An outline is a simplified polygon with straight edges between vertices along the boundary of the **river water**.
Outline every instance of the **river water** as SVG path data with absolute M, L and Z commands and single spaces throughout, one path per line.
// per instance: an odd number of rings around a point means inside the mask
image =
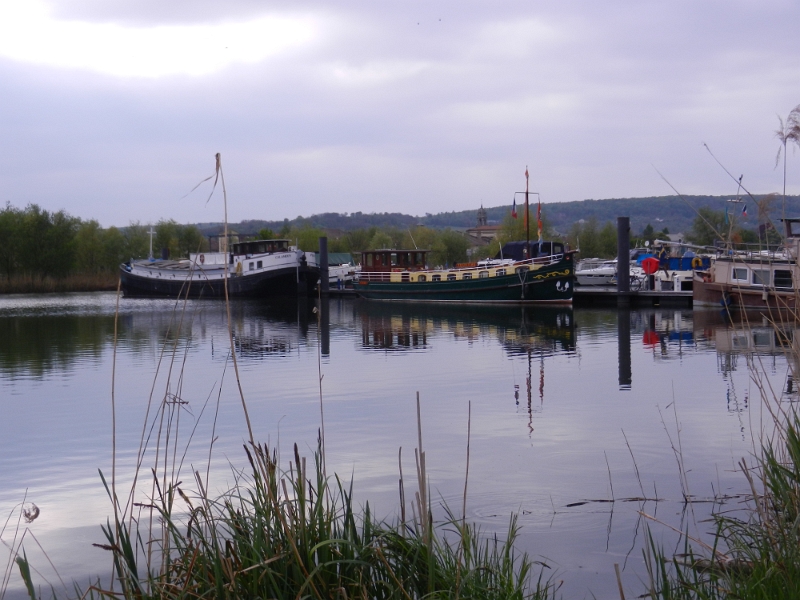
M 505 533 L 511 513 L 518 514 L 520 548 L 542 563 L 567 598 L 618 597 L 614 566 L 618 563 L 628 598 L 645 592 L 642 550 L 646 528 L 640 510 L 659 519 L 648 526 L 667 545 L 678 543 L 668 526 L 706 533 L 713 502 L 683 503 L 684 492 L 702 501 L 747 491 L 736 462 L 751 454 L 765 415 L 760 391 L 767 383 L 779 401 L 792 401 L 795 390 L 786 391 L 790 364 L 766 320 L 752 316 L 747 327 L 715 312 L 658 309 L 622 312 L 573 309 L 418 307 L 332 299 L 327 307 L 271 306 L 256 302 L 234 302 L 230 310 L 240 380 L 255 438 L 280 450 L 288 465 L 294 443 L 310 458 L 315 448 L 323 414 L 328 471 L 354 481 L 355 499 L 390 520 L 398 515 L 398 456 L 401 448 L 407 490 L 413 480 L 417 427 L 416 395 L 419 391 L 423 441 L 436 516 L 444 503 L 461 514 L 470 426 L 466 516 L 489 533 Z M 104 542 L 100 527 L 112 513 L 98 470 L 109 478 L 112 466 L 112 373 L 116 418 L 117 471 L 120 489 L 129 482 L 142 435 L 157 435 L 156 405 L 166 396 L 180 407 L 177 446 L 185 456 L 179 478 L 189 482 L 193 470 L 205 472 L 210 461 L 211 492 L 227 490 L 246 461 L 242 446 L 248 436 L 230 353 L 225 304 L 204 300 L 180 305 L 168 300 L 120 299 L 118 320 L 115 293 L 0 297 L 0 536 L 2 565 L 22 536 L 38 582 L 59 592 L 93 576 L 108 582 L 110 557 L 91 543 Z M 22 596 L 20 576 L 10 567 L 6 599 Z M 40 509 L 39 517 L 28 525 L 18 518 L 20 503 Z

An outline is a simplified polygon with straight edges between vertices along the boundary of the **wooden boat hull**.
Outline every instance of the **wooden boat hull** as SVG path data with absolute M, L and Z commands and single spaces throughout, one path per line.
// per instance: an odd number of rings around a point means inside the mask
M 797 292 L 791 289 L 777 290 L 773 287 L 756 288 L 709 281 L 705 280 L 701 274 L 696 274 L 693 283 L 693 305 L 699 307 L 712 307 L 738 309 L 794 309 L 797 304 Z
M 574 290 L 574 265 L 572 257 L 569 253 L 563 260 L 532 270 L 500 276 L 451 281 L 399 282 L 361 280 L 355 287 L 356 293 L 364 299 L 403 302 L 437 302 L 471 304 L 525 304 L 530 303 L 571 304 Z
M 225 298 L 224 278 L 209 278 L 199 269 L 182 277 L 165 272 L 162 277 L 142 277 L 128 271 L 123 264 L 120 271 L 121 285 L 125 296 L 150 297 L 176 297 L 203 298 Z M 265 297 L 295 295 L 312 296 L 319 277 L 319 269 L 306 266 L 298 268 L 287 267 L 252 274 L 240 275 L 228 273 L 228 297 Z

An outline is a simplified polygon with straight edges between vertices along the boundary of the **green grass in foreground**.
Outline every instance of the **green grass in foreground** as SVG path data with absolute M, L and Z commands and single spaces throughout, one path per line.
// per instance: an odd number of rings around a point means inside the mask
M 786 426 L 780 427 L 776 442 L 764 445 L 754 467 L 748 467 L 744 460 L 740 464 L 749 482 L 752 495 L 742 517 L 715 516 L 716 534 L 712 544 L 690 543 L 687 535 L 682 554 L 670 558 L 650 537 L 645 557 L 650 577 L 650 596 L 655 599 L 671 600 L 720 599 L 800 599 L 800 419 L 796 413 L 786 416 Z
M 391 525 L 376 520 L 367 506 L 359 512 L 353 505 L 352 491 L 337 478 L 325 479 L 320 452 L 315 453 L 315 467 L 309 475 L 295 445 L 295 461 L 287 471 L 280 472 L 276 455 L 263 446 L 246 449 L 250 465 L 249 476 L 241 475 L 235 488 L 213 501 L 204 493 L 200 474 L 194 474 L 199 493 L 191 497 L 177 484 L 162 490 L 158 483 L 155 502 L 142 508 L 157 510 L 162 529 L 154 539 L 146 539 L 146 518 L 139 518 L 140 527 L 123 522 L 103 527 L 114 562 L 114 589 L 89 588 L 89 596 L 136 599 L 157 598 L 325 598 L 414 599 L 429 598 L 542 599 L 554 597 L 554 586 L 540 577 L 530 590 L 532 564 L 527 555 L 515 553 L 516 519 L 512 516 L 505 540 L 483 535 L 478 529 L 450 515 L 444 524 L 434 529 L 428 508 L 421 519 L 419 493 L 410 522 Z M 22 574 L 33 591 L 24 558 L 18 561 Z

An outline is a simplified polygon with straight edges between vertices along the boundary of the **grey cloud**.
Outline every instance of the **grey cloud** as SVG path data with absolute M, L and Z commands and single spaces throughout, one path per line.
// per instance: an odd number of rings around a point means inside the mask
M 784 114 L 800 101 L 793 29 L 800 11 L 790 4 L 705 3 L 408 3 L 385 7 L 371 2 L 267 4 L 245 1 L 230 3 L 128 3 L 76 2 L 58 5 L 59 17 L 142 26 L 247 19 L 269 10 L 316 13 L 321 35 L 313 43 L 255 65 L 231 65 L 218 74 L 199 78 L 123 79 L 0 61 L 1 91 L 10 101 L 0 117 L 0 156 L 5 198 L 16 204 L 35 202 L 113 224 L 170 217 L 183 221 L 216 219 L 211 210 L 181 196 L 211 168 L 214 152 L 222 151 L 233 196 L 232 218 L 282 218 L 322 211 L 401 210 L 417 214 L 506 202 L 521 185 L 526 163 L 545 201 L 671 194 L 650 165 L 654 163 L 685 192 L 720 194 L 729 192 L 729 184 L 699 144 L 705 140 L 758 192 L 776 190 L 780 180 L 774 169 L 776 113 Z

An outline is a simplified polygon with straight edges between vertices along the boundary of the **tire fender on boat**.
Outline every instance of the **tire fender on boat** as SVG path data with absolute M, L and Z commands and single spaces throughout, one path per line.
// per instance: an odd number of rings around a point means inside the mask
M 691 264 L 691 265 L 693 269 L 697 269 L 702 267 L 702 260 L 701 258 L 696 256 L 692 259 Z

